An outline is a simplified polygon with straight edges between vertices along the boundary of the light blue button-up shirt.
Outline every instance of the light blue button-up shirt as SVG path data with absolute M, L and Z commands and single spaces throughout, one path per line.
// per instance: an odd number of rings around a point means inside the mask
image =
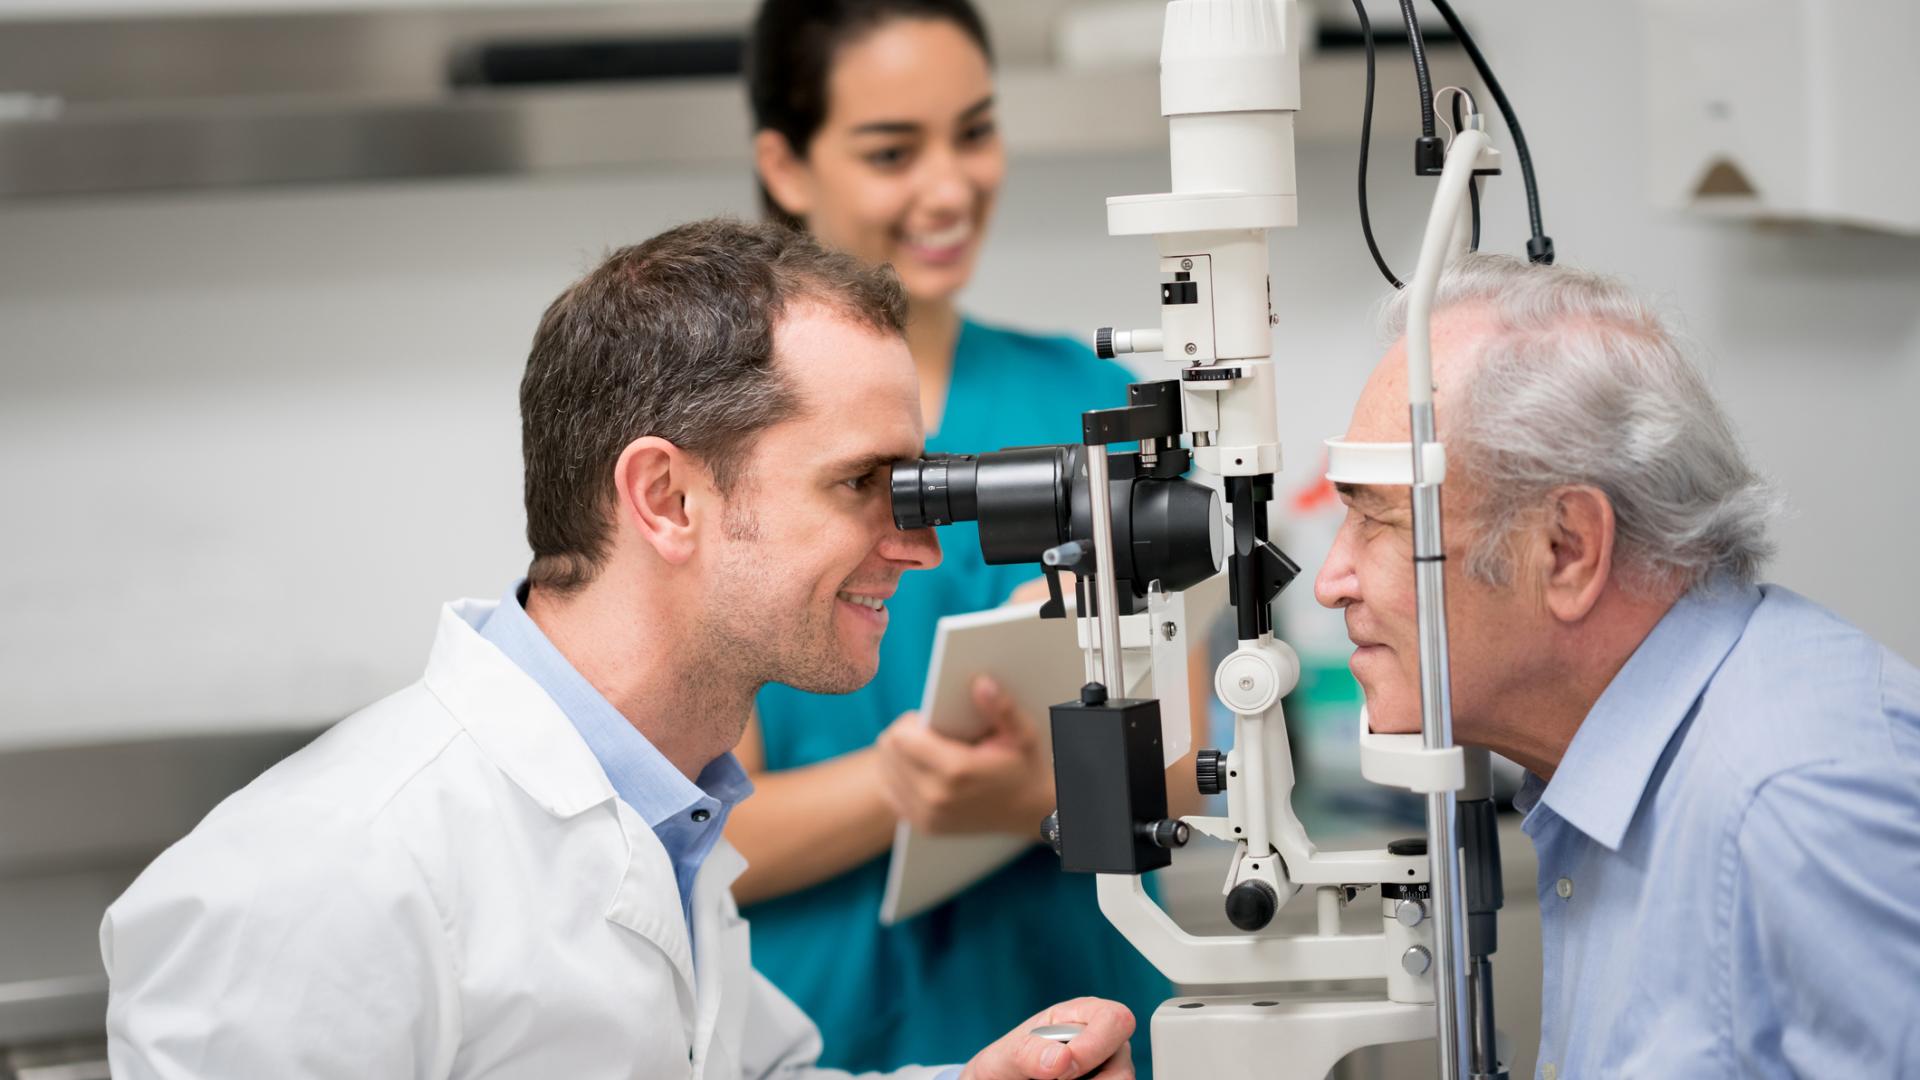
M 754 790 L 734 755 L 726 754 L 709 764 L 693 782 L 669 761 L 572 666 L 524 611 L 525 581 L 511 588 L 481 626 L 480 632 L 549 694 L 581 735 L 608 776 L 617 795 L 653 829 L 672 862 L 691 935 L 691 894 L 698 870 L 712 850 L 733 807 Z
M 1920 1077 L 1920 672 L 1829 612 L 1783 588 L 1718 586 L 1682 597 L 1640 646 L 1587 715 L 1549 784 L 1532 777 L 1517 801 L 1539 855 L 1544 968 L 1539 1076 L 1551 1080 L 1609 1077 Z

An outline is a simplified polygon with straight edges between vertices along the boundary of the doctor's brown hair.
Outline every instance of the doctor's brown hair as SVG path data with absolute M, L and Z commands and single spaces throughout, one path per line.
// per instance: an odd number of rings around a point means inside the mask
M 712 219 L 683 225 L 617 251 L 549 306 L 536 333 L 520 389 L 527 537 L 534 556 L 527 575 L 534 586 L 564 593 L 589 583 L 605 559 L 616 499 L 613 470 L 625 447 L 639 437 L 660 436 L 702 461 L 723 494 L 737 490 L 743 463 L 760 431 L 793 416 L 801 406 L 795 390 L 774 363 L 774 332 L 789 305 L 799 300 L 825 304 L 855 322 L 883 333 L 904 334 L 905 297 L 890 268 L 871 268 L 784 226 Z

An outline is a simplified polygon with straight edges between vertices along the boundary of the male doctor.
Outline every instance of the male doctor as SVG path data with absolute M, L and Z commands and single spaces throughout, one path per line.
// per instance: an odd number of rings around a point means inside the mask
M 874 676 L 888 598 L 903 572 L 935 565 L 941 554 L 930 531 L 897 532 L 887 507 L 890 462 L 919 455 L 924 438 L 898 283 L 781 228 L 711 221 L 686 225 L 614 254 L 549 307 L 531 349 L 521 393 L 530 573 L 499 602 L 460 601 L 444 609 L 424 680 L 356 714 L 222 804 L 151 866 L 108 911 L 100 935 L 111 987 L 107 1029 L 115 1078 L 422 1077 L 610 1078 L 791 1076 L 810 1073 L 821 1046 L 812 1023 L 750 967 L 747 929 L 728 892 L 744 861 L 720 836 L 728 813 L 751 789 L 731 754 L 757 688 L 774 681 L 817 692 L 851 692 Z M 1081 998 L 1022 1021 L 963 1068 L 966 1078 L 1128 1076 L 1132 1016 L 1112 1002 Z M 1085 1025 L 1066 1045 L 1030 1034 L 1037 1024 Z

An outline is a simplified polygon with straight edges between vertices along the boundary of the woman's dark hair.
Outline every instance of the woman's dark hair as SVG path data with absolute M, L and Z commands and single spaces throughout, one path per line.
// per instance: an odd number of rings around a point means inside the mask
M 753 22 L 747 49 L 746 78 L 755 131 L 770 130 L 781 134 L 796 154 L 804 158 L 827 113 L 829 79 L 832 61 L 839 49 L 889 21 L 904 18 L 943 20 L 953 23 L 972 39 L 991 62 L 992 52 L 986 26 L 970 0 L 764 0 Z M 762 182 L 759 193 L 766 217 L 795 228 L 805 228 L 802 222 L 778 206 Z

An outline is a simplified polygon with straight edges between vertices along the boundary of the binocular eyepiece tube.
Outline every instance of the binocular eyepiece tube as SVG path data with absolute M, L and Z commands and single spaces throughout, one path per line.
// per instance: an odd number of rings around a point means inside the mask
M 938 454 L 894 464 L 891 485 L 892 510 L 897 527 L 911 529 L 977 521 L 980 549 L 987 564 L 1041 563 L 1044 553 L 1060 545 L 1092 536 L 1085 445 L 1048 445 L 977 454 Z M 1224 520 L 1217 492 L 1183 477 L 1143 474 L 1134 458 L 1124 455 L 1111 458 L 1111 504 L 1118 576 L 1138 599 L 1156 579 L 1170 592 L 1190 587 L 1217 573 L 1225 557 Z

